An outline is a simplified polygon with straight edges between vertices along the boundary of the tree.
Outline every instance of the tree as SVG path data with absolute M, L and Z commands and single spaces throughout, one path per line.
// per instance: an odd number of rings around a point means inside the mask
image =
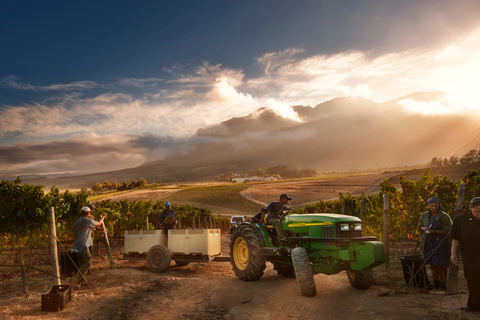
M 103 188 L 102 184 L 98 183 L 96 183 L 92 188 L 92 190 L 96 192 L 102 190 L 103 190 Z
M 449 164 L 452 165 L 457 165 L 459 163 L 459 159 L 457 155 L 452 155 L 449 160 Z
M 477 162 L 477 150 L 473 149 L 468 152 L 460 159 L 460 163 L 463 164 L 470 164 L 476 162 Z
M 436 167 L 441 166 L 441 159 L 440 161 L 437 157 L 433 157 L 430 164 L 431 167 Z

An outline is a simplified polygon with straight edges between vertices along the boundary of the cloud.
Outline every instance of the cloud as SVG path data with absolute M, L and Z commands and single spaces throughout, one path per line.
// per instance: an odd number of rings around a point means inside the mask
M 96 88 L 100 85 L 93 81 L 82 81 L 74 82 L 66 84 L 56 84 L 45 86 L 34 85 L 20 82 L 22 80 L 14 76 L 6 77 L 0 81 L 0 85 L 4 87 L 20 90 L 33 91 L 63 91 L 80 90 L 84 90 Z
M 243 70 L 202 62 L 199 66 L 177 65 L 164 69 L 167 78 L 127 78 L 101 84 L 94 81 L 81 81 L 63 84 L 37 85 L 27 83 L 13 76 L 2 79 L 0 85 L 11 90 L 48 93 L 48 97 L 16 105 L 0 105 L 0 145 L 8 145 L 0 149 L 1 163 L 9 166 L 2 170 L 39 169 L 56 171 L 80 168 L 79 153 L 85 159 L 93 156 L 84 147 L 99 145 L 95 156 L 110 155 L 113 167 L 138 165 L 143 161 L 190 149 L 208 137 L 194 136 L 198 129 L 216 125 L 224 121 L 249 114 L 262 107 L 267 107 L 287 119 L 300 120 L 291 106 L 298 105 L 313 106 L 336 97 L 347 96 L 360 96 L 380 102 L 421 91 L 444 91 L 448 93 L 445 99 L 435 104 L 419 103 L 413 99 L 402 101 L 406 111 L 422 113 L 429 109 L 439 112 L 451 112 L 477 107 L 480 100 L 476 85 L 480 68 L 480 28 L 469 35 L 443 47 L 421 48 L 379 55 L 364 51 L 349 51 L 332 54 L 310 54 L 302 48 L 292 48 L 263 54 L 256 59 L 259 75 L 255 77 L 247 77 Z M 101 161 L 93 160 L 81 170 L 89 171 L 93 167 L 102 167 Z M 37 151 L 44 146 L 49 152 Z M 68 160 L 77 165 L 69 166 Z M 48 142 L 25 142 L 43 140 Z
M 277 99 L 292 104 L 311 105 L 340 96 L 360 96 L 380 102 L 419 91 L 444 91 L 471 99 L 462 99 L 471 106 L 480 101 L 478 92 L 474 88 L 480 69 L 480 29 L 444 47 L 426 48 L 422 47 L 401 52 L 397 52 L 374 56 L 373 52 L 350 51 L 329 55 L 313 55 L 304 57 L 305 51 L 295 48 L 267 53 L 256 59 L 264 72 L 259 78 L 246 80 L 246 87 L 253 92 L 265 90 Z

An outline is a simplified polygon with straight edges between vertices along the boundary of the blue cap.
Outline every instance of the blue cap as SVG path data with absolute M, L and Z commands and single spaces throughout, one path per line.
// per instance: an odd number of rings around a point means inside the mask
M 166 201 L 165 204 L 166 207 L 170 207 L 171 205 L 169 201 Z

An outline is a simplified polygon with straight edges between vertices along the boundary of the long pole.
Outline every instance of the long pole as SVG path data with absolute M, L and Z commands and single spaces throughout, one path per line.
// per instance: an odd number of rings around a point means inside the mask
M 107 230 L 105 227 L 104 221 L 102 221 L 102 226 L 104 230 L 104 239 L 106 247 L 106 250 L 109 258 L 110 264 L 111 269 L 115 269 L 115 264 L 113 258 L 112 251 L 111 253 L 111 248 L 109 243 Z
M 458 294 L 458 266 L 454 264 L 450 261 L 449 265 L 449 269 L 447 283 L 447 294 Z M 465 184 L 461 183 L 459 187 L 455 210 L 454 214 L 454 218 L 455 218 L 462 213 L 462 205 L 465 195 L 466 188 Z
M 22 247 L 21 250 L 21 265 L 22 281 L 23 293 L 26 294 L 27 292 L 26 274 L 25 271 L 24 254 L 24 247 Z
M 58 254 L 56 236 L 55 218 L 54 207 L 49 207 L 48 210 L 50 218 L 50 240 L 51 254 L 53 270 L 53 273 L 55 277 L 54 279 L 55 285 L 61 285 L 60 273 L 59 269 Z
M 388 194 L 384 194 L 384 225 L 384 231 L 383 238 L 384 246 L 385 264 L 385 268 L 388 270 L 390 267 L 389 245 L 389 196 Z

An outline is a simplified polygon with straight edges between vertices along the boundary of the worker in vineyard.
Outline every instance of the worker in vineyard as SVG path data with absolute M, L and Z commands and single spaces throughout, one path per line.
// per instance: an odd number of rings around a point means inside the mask
M 95 220 L 94 214 L 96 209 L 98 209 L 93 205 L 95 204 L 90 203 L 86 205 L 91 211 L 91 219 Z M 101 232 L 105 231 L 102 224 L 98 224 L 95 228 L 92 228 L 92 236 L 94 235 L 95 231 L 99 231 Z
M 464 267 L 464 276 L 467 282 L 469 295 L 467 305 L 461 309 L 465 311 L 473 311 L 480 312 L 480 197 L 474 197 L 470 203 L 470 212 L 462 214 L 454 219 L 451 235 L 452 240 L 451 257 L 451 261 L 458 266 L 460 260 L 458 255 L 459 247 L 461 247 L 461 256 Z
M 286 194 L 282 194 L 278 202 L 271 202 L 266 208 L 268 213 L 267 218 L 267 224 L 274 226 L 278 236 L 281 241 L 285 241 L 286 239 L 282 228 L 282 224 L 283 216 L 287 213 L 289 208 L 286 206 L 289 200 L 293 200 Z
M 91 263 L 91 253 L 89 248 L 93 245 L 91 234 L 92 234 L 92 229 L 101 224 L 107 215 L 107 213 L 104 214 L 99 221 L 93 220 L 92 211 L 87 205 L 81 208 L 81 216 L 74 224 L 74 248 L 77 253 L 78 265 L 79 269 L 72 280 L 72 285 L 78 287 L 87 285 L 86 278 L 87 271 L 89 270 Z
M 421 214 L 419 221 L 418 226 L 422 233 L 421 236 L 420 244 L 423 250 L 423 255 L 425 263 L 430 265 L 435 289 L 442 290 L 446 290 L 446 285 L 445 287 L 450 258 L 450 241 L 448 236 L 452 226 L 452 221 L 449 215 L 443 211 L 444 209 L 440 202 L 435 196 L 427 200 L 427 203 L 429 210 Z
M 160 222 L 166 234 L 168 235 L 168 230 L 172 229 L 176 229 L 177 220 L 175 211 L 171 208 L 171 205 L 169 201 L 165 201 L 165 209 L 161 212 L 160 217 Z

